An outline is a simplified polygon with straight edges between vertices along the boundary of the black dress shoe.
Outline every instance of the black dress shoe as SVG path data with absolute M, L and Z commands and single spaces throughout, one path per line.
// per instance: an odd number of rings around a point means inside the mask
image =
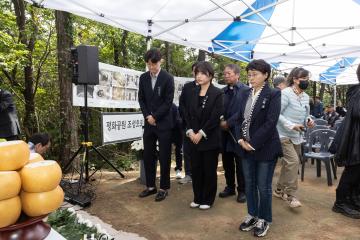
M 225 187 L 225 189 L 221 192 L 219 193 L 219 197 L 222 198 L 224 198 L 235 195 L 235 190 L 231 189 L 227 187 Z
M 149 190 L 148 188 L 144 190 L 139 194 L 140 199 L 141 198 L 143 198 L 153 194 L 156 194 L 157 193 L 157 189 L 155 188 L 151 190 Z
M 333 208 L 331 209 L 335 212 L 343 214 L 344 216 L 356 219 L 360 219 L 360 212 L 354 209 L 353 206 L 347 203 L 343 202 L 335 202 Z
M 360 199 L 356 197 L 352 197 L 350 203 L 351 201 L 351 205 L 355 207 L 353 208 L 358 211 L 360 211 Z
M 246 201 L 246 197 L 245 193 L 241 192 L 239 194 L 238 192 L 237 201 L 237 202 L 241 203 L 245 203 Z
M 155 197 L 155 201 L 159 202 L 160 201 L 164 200 L 168 194 L 169 193 L 165 190 L 159 190 Z

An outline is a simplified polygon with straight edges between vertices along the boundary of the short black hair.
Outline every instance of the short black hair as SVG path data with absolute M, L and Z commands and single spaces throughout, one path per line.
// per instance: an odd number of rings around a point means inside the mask
M 213 79 L 214 75 L 214 70 L 212 66 L 209 62 L 203 61 L 196 63 L 195 71 L 195 75 L 200 72 L 206 74 L 208 76 L 212 79 Z
M 49 134 L 45 133 L 36 133 L 29 138 L 29 142 L 33 143 L 35 145 L 39 143 L 41 143 L 42 146 L 46 146 L 50 141 L 50 137 Z
M 359 83 L 360 81 L 360 64 L 359 64 L 356 72 Z
M 288 76 L 288 81 L 290 86 L 292 86 L 294 83 L 294 79 L 303 78 L 308 77 L 310 74 L 311 73 L 307 70 L 301 67 L 296 67 L 293 69 L 292 70 Z
M 264 80 L 266 81 L 268 80 L 271 74 L 271 68 L 270 64 L 265 61 L 262 59 L 257 59 L 259 60 L 254 60 L 249 63 L 246 67 L 246 72 L 248 72 L 250 70 L 254 70 L 259 71 L 263 74 L 268 74 L 267 78 Z
M 149 50 L 145 53 L 144 59 L 146 63 L 150 60 L 152 63 L 156 63 L 160 61 L 161 61 L 162 56 L 160 50 L 156 48 L 153 48 Z
M 225 65 L 225 68 L 223 69 L 227 68 L 231 69 L 235 74 L 240 74 L 240 67 L 236 64 L 231 64 L 233 63 Z

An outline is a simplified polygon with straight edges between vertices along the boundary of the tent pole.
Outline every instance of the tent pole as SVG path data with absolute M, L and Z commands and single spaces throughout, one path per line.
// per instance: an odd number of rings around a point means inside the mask
M 153 23 L 151 19 L 149 19 L 148 21 L 147 19 L 148 27 L 148 33 L 146 38 L 147 50 L 147 51 L 150 50 L 150 49 L 152 45 L 152 30 L 151 28 Z M 149 70 L 147 64 L 146 65 L 145 71 L 148 71 Z
M 336 83 L 334 86 L 334 108 L 336 108 L 336 102 L 337 94 Z

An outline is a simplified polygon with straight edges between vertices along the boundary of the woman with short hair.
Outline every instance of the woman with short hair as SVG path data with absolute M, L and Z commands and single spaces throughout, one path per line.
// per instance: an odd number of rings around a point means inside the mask
M 243 160 L 242 161 L 245 180 L 245 189 L 248 213 L 244 220 L 238 228 L 242 231 L 249 231 L 254 229 L 254 235 L 260 237 L 265 236 L 272 221 L 272 180 L 277 158 L 282 155 L 281 145 L 276 127 L 280 112 L 281 102 L 281 90 L 270 88 L 268 81 L 271 74 L 271 68 L 269 64 L 263 60 L 253 60 L 247 65 L 246 69 L 248 76 L 249 82 L 252 88 L 245 92 L 244 101 L 240 104 L 239 115 L 239 123 L 236 132 L 237 139 L 241 147 L 240 154 Z

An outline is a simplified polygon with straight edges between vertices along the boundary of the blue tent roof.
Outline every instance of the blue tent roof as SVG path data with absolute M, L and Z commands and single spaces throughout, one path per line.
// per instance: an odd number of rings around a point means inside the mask
M 260 38 L 265 29 L 266 26 L 261 24 L 245 22 L 240 19 L 235 19 L 228 27 L 212 40 L 212 46 L 209 51 L 229 57 L 238 60 L 248 62 L 252 59 L 253 51 L 255 44 L 247 42 Z M 277 2 L 277 0 L 257 0 L 251 5 L 253 9 L 259 9 L 273 3 Z M 260 13 L 264 19 L 269 20 L 273 13 L 275 6 L 261 11 Z M 258 22 L 264 22 L 257 14 L 253 14 L 245 19 Z M 239 16 L 249 13 L 253 11 L 252 9 L 248 8 Z
M 328 84 L 335 85 L 336 83 L 336 78 L 347 69 L 347 68 L 351 66 L 356 59 L 355 57 L 346 57 L 348 58 L 343 58 L 343 59 L 327 69 L 327 70 L 321 73 L 319 78 L 320 82 Z

